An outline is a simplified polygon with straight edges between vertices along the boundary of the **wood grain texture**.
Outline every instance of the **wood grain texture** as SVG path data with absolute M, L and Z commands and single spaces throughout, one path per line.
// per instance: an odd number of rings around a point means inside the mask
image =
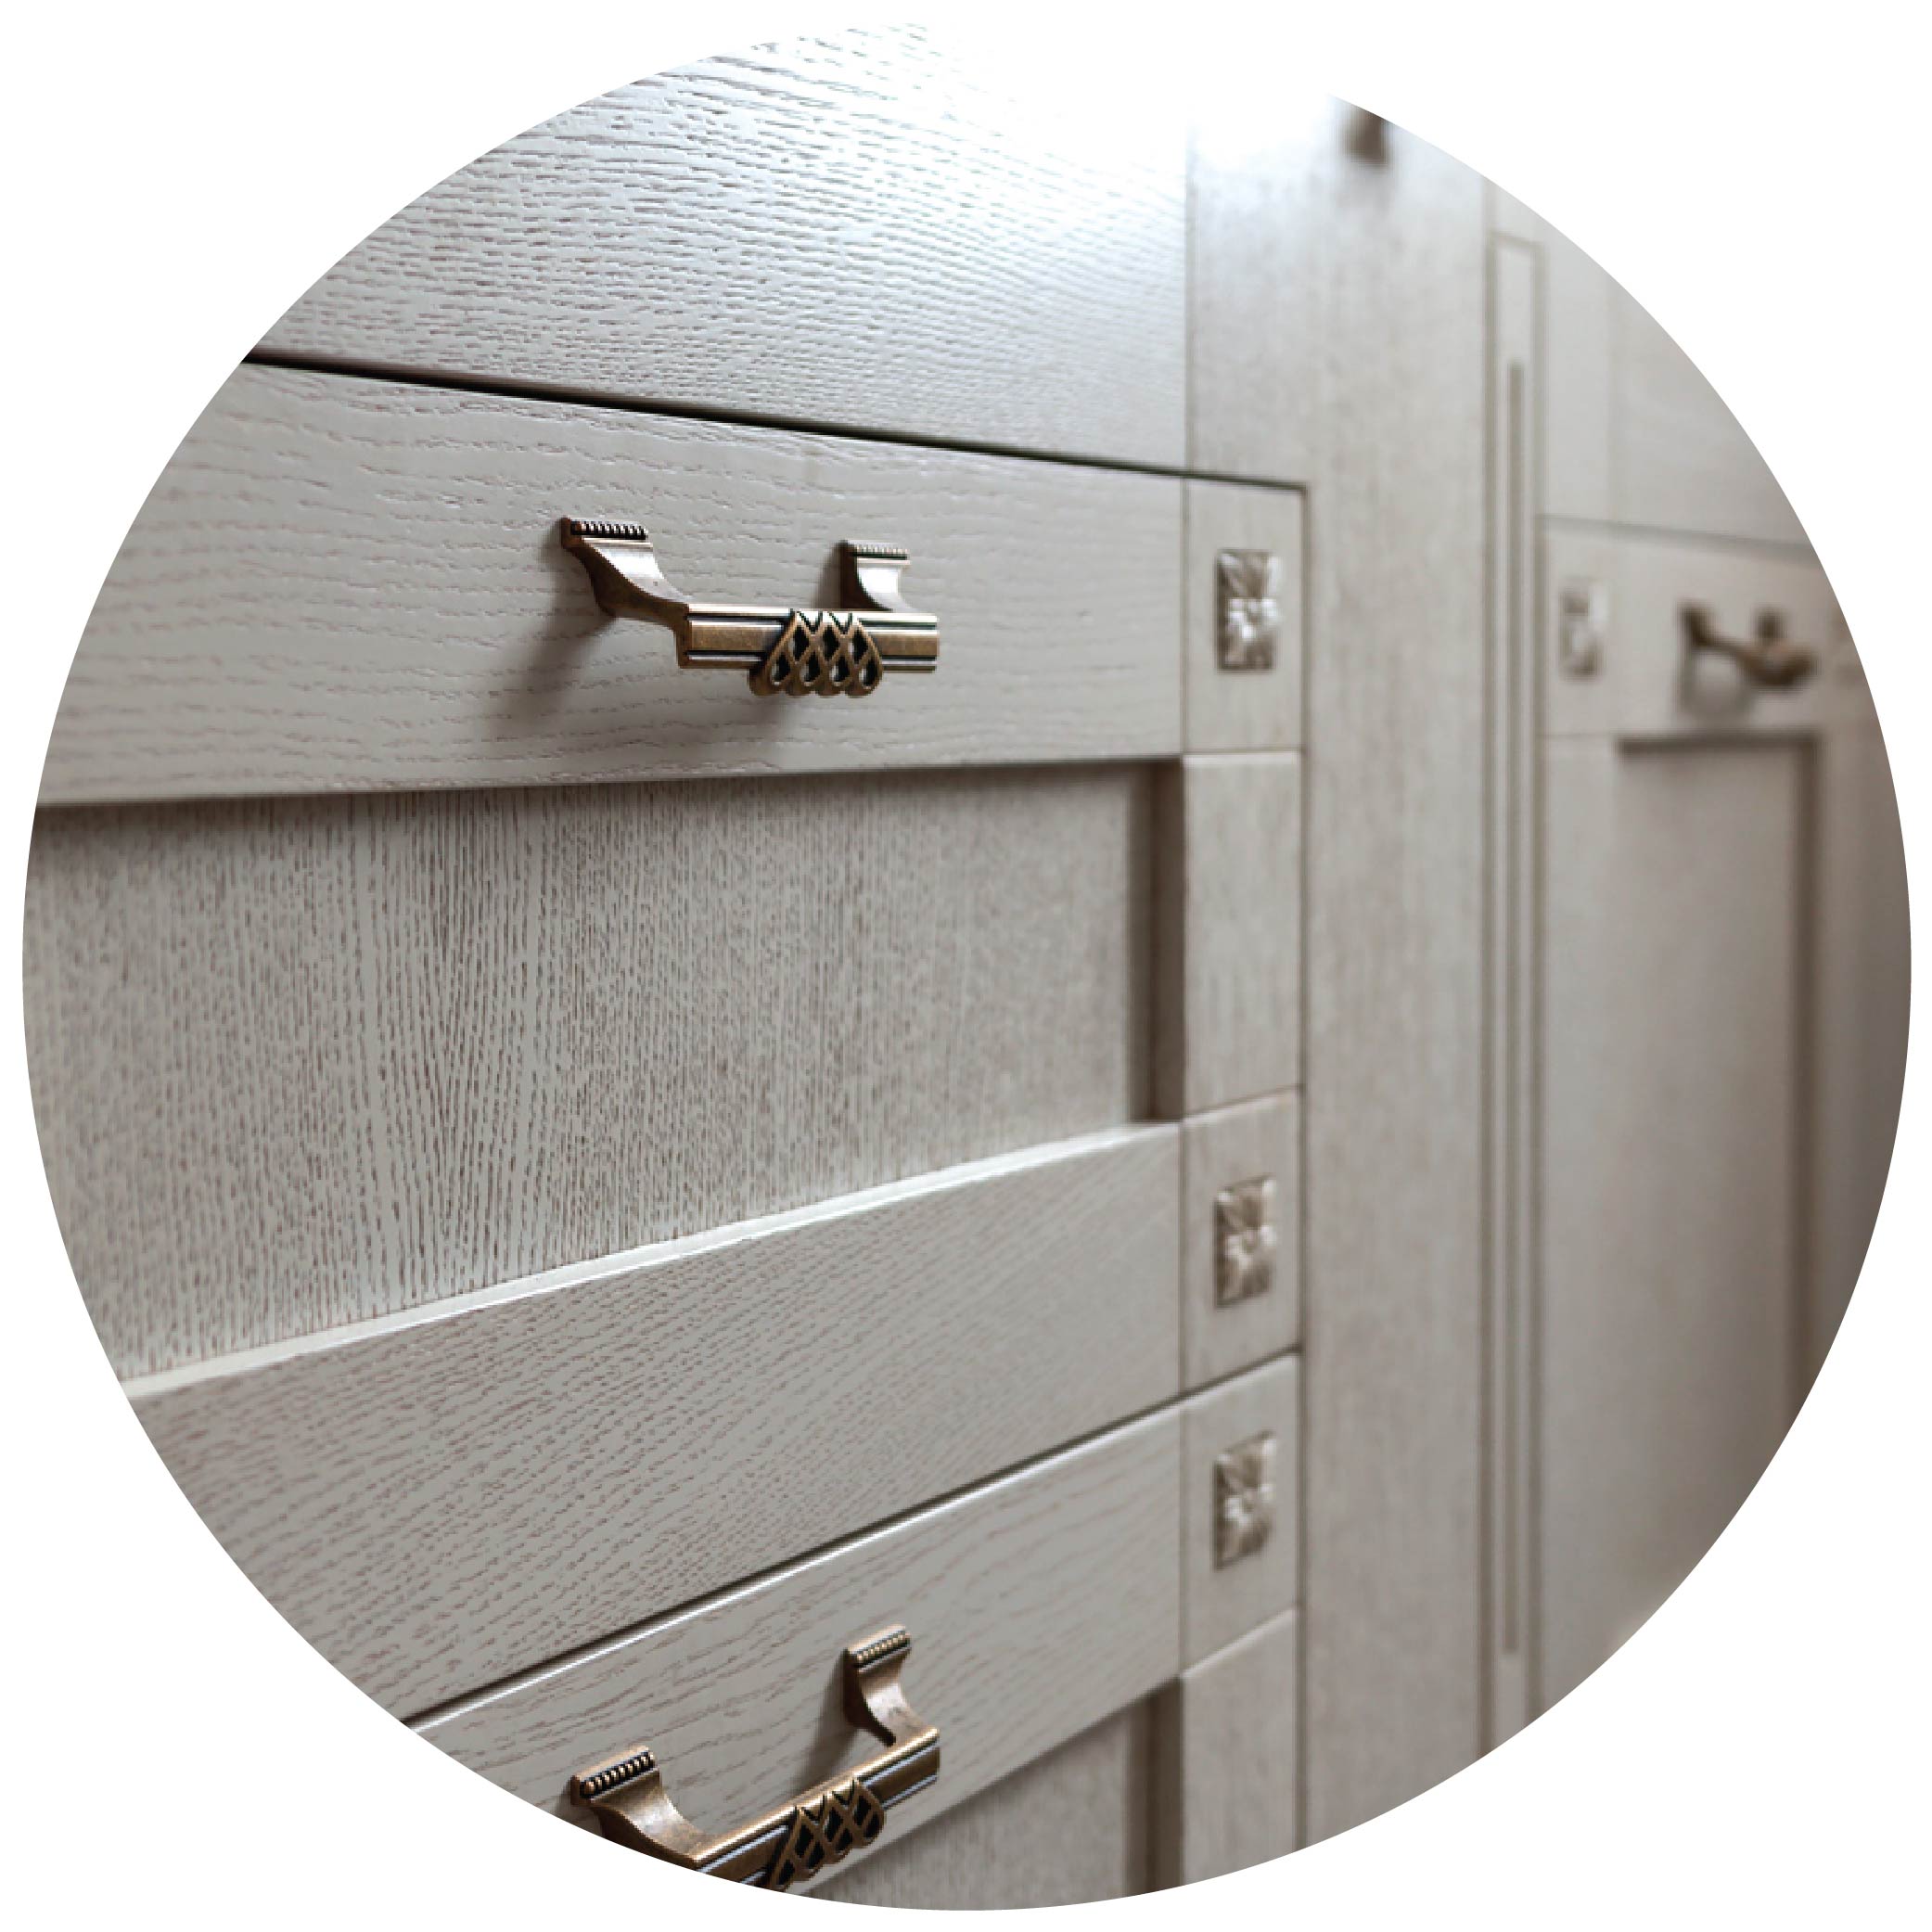
M 1303 505 L 1300 493 L 1190 480 L 1184 489 L 1185 551 L 1184 738 L 1188 752 L 1294 749 L 1302 744 L 1303 642 Z M 1217 557 L 1227 550 L 1262 551 L 1277 557 L 1282 635 L 1272 670 L 1229 671 L 1220 663 Z
M 1199 112 L 1193 118 L 1189 151 L 1191 236 L 1187 347 L 1189 390 L 1188 448 L 1192 466 L 1218 473 L 1310 482 L 1318 469 L 1324 292 L 1350 242 L 1337 227 L 1314 156 L 1341 149 L 1353 109 L 1323 97 L 1298 113 L 1282 104 L 1270 112 Z
M 922 1909 L 1017 1909 L 1092 1902 L 1138 1894 L 1150 1887 L 1151 1703 L 1142 1701 L 1113 1716 L 904 1838 L 889 1836 L 865 1857 L 832 1871 L 812 1895 L 856 1904 Z
M 1180 483 L 1165 478 L 748 429 L 265 368 L 243 368 L 214 399 L 156 485 L 102 590 L 67 685 L 42 781 L 42 801 L 482 786 L 1165 756 L 1180 748 Z M 647 521 L 668 576 L 692 596 L 812 607 L 838 603 L 835 549 L 844 538 L 888 538 L 911 549 L 905 593 L 941 620 L 941 659 L 931 676 L 895 676 L 862 703 L 758 698 L 739 673 L 677 669 L 670 631 L 605 617 L 557 531 L 561 516 Z
M 1806 735 L 1836 723 L 1870 721 L 1870 694 L 1848 627 L 1824 574 L 1808 556 L 1679 540 L 1577 531 L 1552 525 L 1545 531 L 1542 600 L 1547 730 L 1562 737 L 1613 735 L 1625 740 Z M 1760 612 L 1777 611 L 1790 636 L 1819 652 L 1819 669 L 1808 683 L 1786 690 L 1759 690 L 1733 665 L 1702 653 L 1695 664 L 1687 659 L 1681 609 L 1693 602 L 1707 608 L 1722 635 L 1749 640 Z M 1604 584 L 1609 599 L 1600 671 L 1589 678 L 1566 675 L 1558 659 L 1555 602 L 1565 584 Z
M 1192 1667 L 1256 1626 L 1296 1606 L 1300 1594 L 1301 1494 L 1300 1362 L 1296 1356 L 1285 1356 L 1189 1398 L 1183 1408 L 1182 1487 L 1183 1663 Z M 1261 1546 L 1224 1565 L 1217 1562 L 1215 1461 L 1223 1452 L 1265 1432 L 1274 1437 L 1273 1528 Z
M 1157 1111 L 1172 1118 L 1254 1097 L 1297 1082 L 1300 1065 L 1302 767 L 1299 754 L 1230 754 L 1189 757 L 1158 769 L 1157 795 L 1154 1094 Z
M 1321 288 L 1310 384 L 1318 450 L 1311 492 L 1306 1149 L 1306 1835 L 1317 1840 L 1388 1808 L 1461 1767 L 1480 1748 L 1481 1178 L 1479 1125 L 1484 717 L 1484 224 L 1480 179 L 1448 158 L 1390 127 L 1379 160 L 1351 154 L 1337 129 L 1280 158 L 1334 239 Z
M 1193 1884 L 1287 1854 L 1296 1849 L 1299 1656 L 1299 1613 L 1290 1610 L 1186 1670 L 1156 1701 L 1157 1789 L 1162 1788 L 1157 1815 L 1167 1828 L 1157 1837 L 1157 1881 L 1163 1886 Z
M 1191 1117 L 1182 1130 L 1183 1385 L 1190 1389 L 1234 1374 L 1297 1345 L 1300 1330 L 1300 1119 L 1299 1095 L 1289 1094 Z M 1261 1294 L 1224 1304 L 1218 1298 L 1216 1198 L 1224 1189 L 1264 1176 L 1274 1181 L 1276 1244 L 1271 1286 Z
M 78 1280 L 118 1373 L 138 1375 L 336 1325 L 1145 1114 L 1147 785 L 1144 771 L 1114 769 L 819 779 L 43 812 L 35 832 L 25 928 L 28 1055 L 49 1184 Z
M 310 1642 L 373 1697 L 404 1714 L 586 1644 L 1159 1403 L 1177 1389 L 1177 1132 L 1145 1127 L 973 1166 L 313 1338 L 129 1385 L 138 1415 L 182 1488 L 244 1572 Z
M 993 36 L 871 28 L 719 58 L 618 90 L 538 126 L 461 170 L 385 224 L 324 276 L 269 333 L 275 351 L 653 402 L 1173 465 L 1183 457 L 1186 131 L 1171 102 L 1101 62 L 1016 61 Z
M 1546 759 L 1550 864 L 1546 940 L 1542 1351 L 1544 1389 L 1541 1509 L 1542 1702 L 1555 1702 L 1630 1635 L 1703 1555 L 1768 1464 L 1794 1412 L 1793 1350 L 1806 1179 L 1799 1163 L 1802 881 L 1809 790 L 1806 749 L 1788 743 L 1695 745 L 1626 753 L 1608 742 L 1552 743 Z
M 904 1681 L 915 1708 L 941 1730 L 942 1768 L 937 1785 L 893 1810 L 887 1842 L 951 1809 L 1171 1680 L 1179 1667 L 1179 1580 L 1171 1528 L 1178 1520 L 1179 1417 L 1169 1409 L 586 1654 L 452 1708 L 417 1725 L 424 1735 L 472 1769 L 534 1804 L 562 1811 L 569 1775 L 601 1757 L 646 1744 L 656 1752 L 673 1798 L 690 1818 L 720 1827 L 780 1801 L 864 1754 L 842 1712 L 838 1663 L 841 1646 L 889 1623 L 904 1622 L 914 1642 Z

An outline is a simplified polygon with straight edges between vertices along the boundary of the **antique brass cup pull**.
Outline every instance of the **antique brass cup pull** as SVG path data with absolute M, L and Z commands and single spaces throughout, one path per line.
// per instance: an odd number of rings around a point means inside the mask
M 930 672 L 936 668 L 940 644 L 938 617 L 912 609 L 900 595 L 899 579 L 908 553 L 889 545 L 846 542 L 840 544 L 841 597 L 849 608 L 832 611 L 697 602 L 673 587 L 664 576 L 647 533 L 640 525 L 564 519 L 560 527 L 562 545 L 583 563 L 600 607 L 612 617 L 639 619 L 665 625 L 674 633 L 678 665 L 743 670 L 755 694 L 862 697 L 872 694 L 888 672 Z
M 1774 611 L 1763 611 L 1758 620 L 1756 638 L 1746 643 L 1719 635 L 1708 611 L 1700 606 L 1685 605 L 1682 611 L 1687 654 L 1694 659 L 1701 653 L 1714 653 L 1734 662 L 1751 683 L 1764 689 L 1792 689 L 1807 682 L 1817 669 L 1817 655 L 1812 649 L 1785 637 L 1782 615 Z
M 569 1798 L 594 1811 L 607 1838 L 699 1873 L 781 1891 L 879 1837 L 889 1808 L 936 1781 L 940 1766 L 940 1733 L 912 1712 L 900 1681 L 911 1640 L 903 1628 L 894 1628 L 843 1651 L 845 1705 L 850 1721 L 883 1740 L 887 1749 L 734 1830 L 715 1836 L 690 1823 L 672 1804 L 653 1754 L 644 1747 L 581 1772 L 569 1783 Z

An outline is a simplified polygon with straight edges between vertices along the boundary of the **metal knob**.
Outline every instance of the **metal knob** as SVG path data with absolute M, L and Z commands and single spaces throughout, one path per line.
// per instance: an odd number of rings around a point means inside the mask
M 1753 685 L 1770 690 L 1790 690 L 1807 682 L 1817 670 L 1818 657 L 1814 649 L 1785 637 L 1782 614 L 1772 609 L 1759 613 L 1755 639 L 1746 643 L 1719 634 L 1709 612 L 1701 606 L 1686 605 L 1682 609 L 1687 655 L 1692 659 L 1708 652 L 1732 660 Z

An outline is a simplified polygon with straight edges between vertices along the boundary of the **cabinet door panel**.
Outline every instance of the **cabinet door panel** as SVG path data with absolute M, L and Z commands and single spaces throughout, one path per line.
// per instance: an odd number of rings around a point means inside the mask
M 1793 743 L 1684 744 L 1631 750 L 1610 740 L 1554 745 L 1545 766 L 1549 840 L 1546 973 L 1542 1502 L 1544 1702 L 1561 1695 L 1631 1634 L 1697 1561 L 1755 1483 L 1790 1420 L 1800 1282 L 1801 891 L 1810 773 L 1808 750 Z
M 1907 966 L 1903 869 L 1889 778 L 1862 666 L 1833 592 L 1770 471 L 1717 394 L 1658 324 L 1581 250 L 1508 197 L 1491 194 L 1491 222 L 1539 278 L 1525 366 L 1543 446 L 1529 454 L 1529 497 L 1542 507 L 1531 711 L 1539 748 L 1522 810 L 1530 816 L 1527 932 L 1498 949 L 1530 989 L 1525 1035 L 1529 1078 L 1503 1124 L 1529 1148 L 1526 1292 L 1531 1308 L 1521 1413 L 1533 1466 L 1491 1495 L 1491 1561 L 1529 1583 L 1528 1689 L 1514 1692 L 1519 1714 L 1557 1699 L 1629 1636 L 1704 1555 L 1769 1463 L 1835 1331 L 1861 1264 L 1888 1162 L 1904 1049 Z M 1784 683 L 1752 643 L 1779 635 L 1807 649 L 1804 674 Z

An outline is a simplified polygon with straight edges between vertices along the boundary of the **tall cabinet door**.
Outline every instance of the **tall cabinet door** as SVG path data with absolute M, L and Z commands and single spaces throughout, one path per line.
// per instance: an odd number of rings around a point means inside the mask
M 1811 562 L 1679 542 L 1549 531 L 1544 545 L 1551 659 L 1543 764 L 1542 1313 L 1542 1702 L 1557 1699 L 1629 1636 L 1695 1566 L 1750 1491 L 1789 1425 L 1861 1260 L 1871 1215 L 1883 1177 L 1903 1029 L 1903 885 L 1889 785 L 1855 657 L 1823 575 Z M 1722 652 L 1689 641 L 1687 608 L 1706 610 L 1719 637 L 1750 646 L 1768 615 L 1817 653 L 1817 669 L 1798 688 L 1765 688 Z M 1847 1112 L 1883 1120 L 1874 1136 L 1842 1132 Z M 1600 637 L 1575 634 L 1593 605 Z
M 1495 1743 L 1574 1687 L 1659 1606 L 1719 1537 L 1773 1455 L 1828 1348 L 1860 1269 L 1887 1170 L 1902 1073 L 1909 969 L 1903 862 L 1889 773 L 1864 676 L 1832 591 L 1775 481 L 1715 392 L 1626 291 L 1540 217 L 1491 189 L 1490 445 L 1491 704 L 1486 1029 L 1486 1644 L 1489 1738 Z

